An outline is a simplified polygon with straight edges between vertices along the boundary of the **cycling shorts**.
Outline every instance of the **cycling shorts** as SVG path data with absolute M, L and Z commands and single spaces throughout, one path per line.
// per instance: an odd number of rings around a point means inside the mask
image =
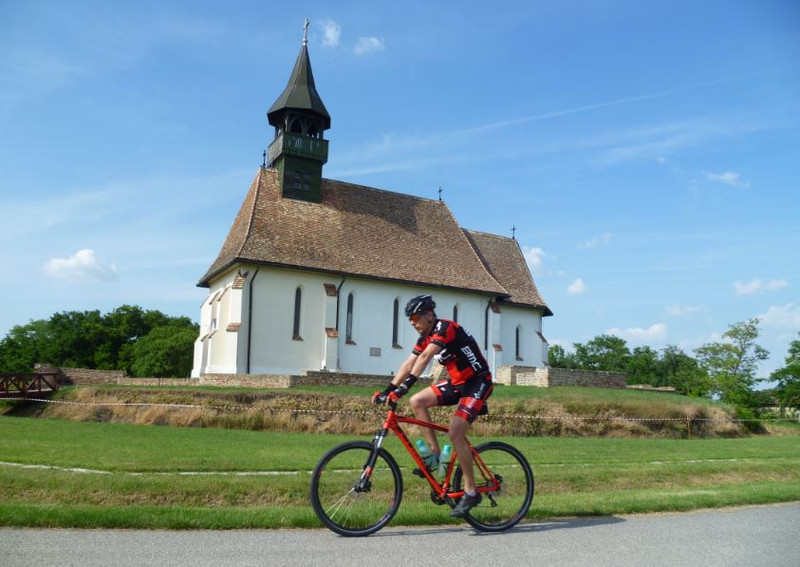
M 436 393 L 438 406 L 448 406 L 458 404 L 455 415 L 472 423 L 480 415 L 488 415 L 488 406 L 486 402 L 493 390 L 493 384 L 491 374 L 487 374 L 483 377 L 474 376 L 463 384 L 453 385 L 451 381 L 444 380 L 430 386 Z

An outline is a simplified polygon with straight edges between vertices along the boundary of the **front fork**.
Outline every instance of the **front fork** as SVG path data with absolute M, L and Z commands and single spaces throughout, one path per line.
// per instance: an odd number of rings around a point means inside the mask
M 371 488 L 371 476 L 377 461 L 379 451 L 382 446 L 383 442 L 389 431 L 386 427 L 377 431 L 373 439 L 373 448 L 368 457 L 363 469 L 362 475 L 356 483 L 354 487 L 355 492 L 369 492 Z

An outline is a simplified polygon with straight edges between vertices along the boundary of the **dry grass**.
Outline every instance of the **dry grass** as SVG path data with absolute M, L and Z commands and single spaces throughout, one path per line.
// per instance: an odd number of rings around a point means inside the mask
M 382 410 L 371 406 L 364 395 L 293 391 L 239 391 L 233 392 L 185 389 L 77 387 L 62 390 L 56 403 L 24 408 L 14 407 L 8 414 L 27 414 L 79 421 L 110 422 L 187 427 L 210 427 L 269 431 L 341 433 L 367 435 L 375 431 L 382 423 Z M 609 400 L 607 392 L 594 401 L 585 395 L 571 399 L 562 393 L 550 399 L 537 393 L 536 397 L 492 396 L 490 415 L 479 419 L 473 427 L 473 435 L 492 437 L 504 436 L 646 438 L 684 438 L 739 437 L 751 434 L 741 423 L 731 421 L 732 415 L 722 406 L 684 402 L 673 395 L 663 402 L 651 397 L 639 400 L 624 396 L 617 400 Z M 452 414 L 452 408 L 436 408 L 431 412 L 435 422 L 446 423 Z

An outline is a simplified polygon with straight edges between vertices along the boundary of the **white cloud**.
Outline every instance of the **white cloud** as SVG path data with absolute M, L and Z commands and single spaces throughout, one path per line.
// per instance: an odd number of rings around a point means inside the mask
M 362 55 L 373 52 L 382 51 L 385 49 L 385 44 L 383 40 L 375 37 L 360 37 L 357 42 L 354 51 L 356 55 Z
M 82 249 L 67 259 L 56 258 L 50 259 L 45 266 L 45 271 L 50 277 L 72 281 L 88 279 L 108 281 L 117 279 L 117 270 L 114 264 L 110 264 L 98 258 L 93 249 Z
M 330 46 L 334 47 L 339 45 L 341 33 L 341 26 L 333 20 L 325 20 L 320 23 L 323 33 L 323 37 L 322 46 Z
M 612 233 L 607 232 L 599 236 L 597 236 L 578 244 L 578 249 L 589 249 L 610 244 L 612 237 Z
M 581 278 L 576 278 L 567 288 L 567 293 L 570 295 L 576 295 L 584 293 L 587 290 L 586 286 Z
M 791 303 L 781 306 L 771 306 L 765 314 L 758 316 L 765 328 L 791 331 L 795 332 L 800 331 L 800 304 Z
M 525 259 L 531 271 L 532 272 L 537 273 L 541 267 L 543 262 L 543 259 L 546 254 L 542 248 L 536 247 L 523 246 L 522 251 Z
M 617 328 L 609 329 L 606 333 L 632 342 L 641 343 L 657 343 L 662 342 L 666 339 L 667 333 L 667 325 L 660 323 L 656 323 L 646 329 L 638 328 L 619 329 Z
M 687 306 L 681 305 L 676 303 L 666 308 L 667 314 L 674 317 L 679 317 L 699 312 L 705 309 L 701 306 Z
M 740 174 L 735 172 L 725 172 L 720 174 L 716 174 L 711 172 L 703 172 L 703 173 L 707 181 L 719 182 L 736 187 L 746 188 L 749 187 L 749 183 L 741 179 Z
M 789 286 L 789 282 L 784 279 L 770 281 L 766 288 L 771 291 L 775 291 Z
M 766 291 L 776 291 L 789 286 L 789 282 L 784 279 L 773 280 L 766 283 L 757 278 L 747 283 L 743 283 L 736 281 L 733 285 L 737 295 L 752 295 Z

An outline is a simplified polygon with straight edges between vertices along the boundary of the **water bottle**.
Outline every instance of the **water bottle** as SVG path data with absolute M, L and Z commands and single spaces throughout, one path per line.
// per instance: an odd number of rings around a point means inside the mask
M 439 460 L 439 466 L 437 471 L 437 475 L 439 478 L 443 478 L 447 471 L 451 457 L 451 446 L 448 444 L 446 444 L 443 449 L 440 455 Z
M 436 456 L 431 451 L 428 445 L 425 441 L 420 439 L 416 443 L 416 448 L 419 454 L 422 458 L 429 470 L 433 467 L 431 465 L 436 465 Z

